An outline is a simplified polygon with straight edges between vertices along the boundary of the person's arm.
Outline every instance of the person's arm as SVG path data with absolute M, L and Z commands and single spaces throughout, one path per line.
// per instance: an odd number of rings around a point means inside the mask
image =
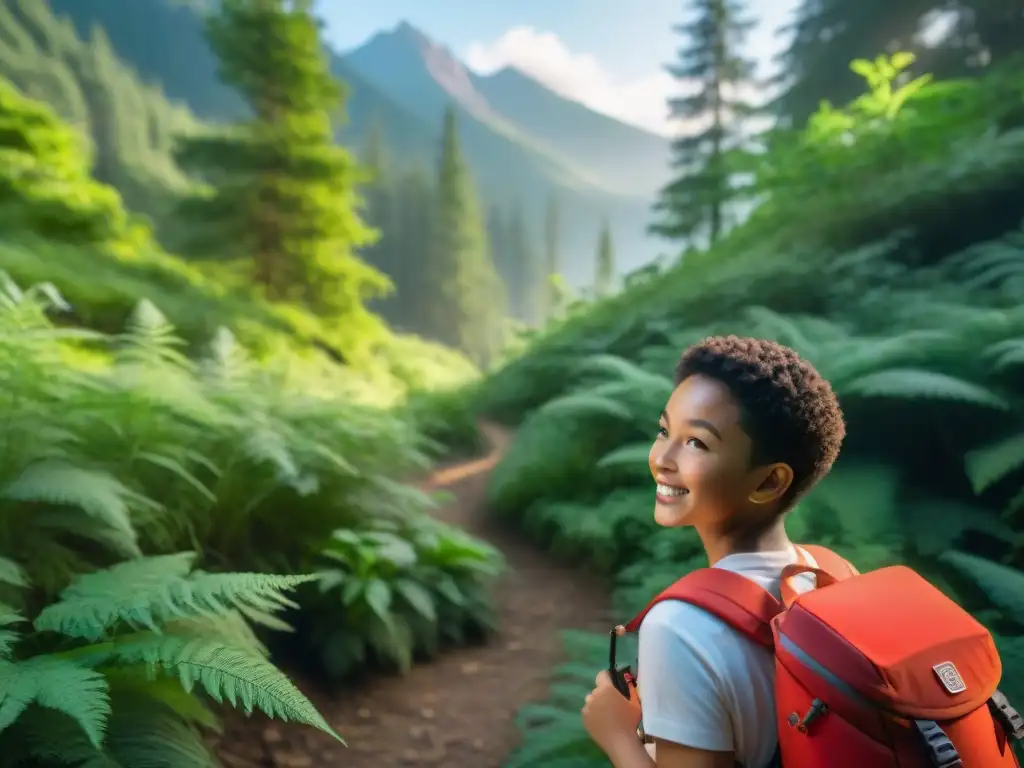
M 720 659 L 714 648 L 721 639 L 722 625 L 694 606 L 675 603 L 656 606 L 646 617 L 639 636 L 638 670 L 644 732 L 655 739 L 655 760 L 651 759 L 641 744 L 624 743 L 615 749 L 616 756 L 609 755 L 616 768 L 733 768 L 735 760 L 732 720 L 723 695 L 722 670 L 714 668 Z
M 607 756 L 615 768 L 734 768 L 735 764 L 734 754 L 730 752 L 710 751 L 692 748 L 661 739 L 655 739 L 656 759 L 652 758 L 642 742 L 638 740 L 631 742 L 624 740 L 616 745 Z

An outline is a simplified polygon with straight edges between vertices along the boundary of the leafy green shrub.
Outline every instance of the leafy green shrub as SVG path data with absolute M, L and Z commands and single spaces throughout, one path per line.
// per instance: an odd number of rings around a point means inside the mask
M 447 388 L 430 391 L 413 391 L 404 403 L 402 411 L 432 444 L 427 450 L 439 458 L 477 455 L 486 449 L 485 439 L 478 428 L 474 392 L 471 384 L 455 388 Z
M 314 617 L 313 642 L 322 657 L 323 666 L 332 676 L 344 676 L 372 661 L 389 664 L 404 672 L 409 668 L 416 656 L 431 657 L 444 645 L 459 644 L 494 628 L 494 612 L 484 588 L 485 580 L 497 574 L 502 561 L 498 552 L 456 529 L 425 517 L 403 522 L 371 522 L 364 528 L 335 531 L 331 544 L 321 553 L 327 564 L 319 573 L 320 599 L 306 608 Z M 352 632 L 352 627 L 360 627 L 359 635 Z
M 27 619 L 10 605 L 0 606 L 0 765 L 67 766 L 217 766 L 201 738 L 200 727 L 216 727 L 217 719 L 200 697 L 189 694 L 198 689 L 216 702 L 312 725 L 340 739 L 310 703 L 267 658 L 248 621 L 277 625 L 272 613 L 292 603 L 282 593 L 311 578 L 247 574 L 212 574 L 193 571 L 193 552 L 128 560 L 111 568 L 80 576 L 35 616 L 26 632 Z M 22 592 L 30 585 L 20 567 L 10 560 L 0 559 L 0 584 L 6 593 Z
M 18 552 L 43 602 L 76 575 L 141 554 L 198 551 L 202 567 L 213 571 L 318 572 L 329 555 L 353 572 L 363 566 L 355 551 L 338 548 L 348 531 L 390 530 L 418 553 L 417 565 L 402 578 L 427 580 L 421 585 L 433 595 L 453 581 L 462 597 L 444 609 L 447 627 L 486 623 L 482 591 L 498 563 L 491 549 L 446 530 L 432 528 L 426 514 L 434 499 L 391 478 L 424 471 L 421 435 L 398 413 L 294 391 L 275 370 L 254 364 L 226 330 L 219 333 L 205 356 L 195 361 L 184 356 L 173 328 L 152 304 L 141 301 L 125 332 L 112 339 L 95 333 L 53 327 L 46 314 L 63 303 L 51 285 L 23 291 L 8 280 L 0 297 L 0 364 L 10 416 L 0 430 L 0 448 L 8 459 L 0 475 L 0 554 Z M 336 609 L 313 612 L 300 624 L 314 643 L 344 634 L 349 645 L 380 643 L 381 627 Z M 84 348 L 107 352 L 107 363 L 87 370 L 67 364 L 67 350 Z M 385 663 L 406 658 L 430 636 L 421 632 L 412 639 L 397 634 Z M 311 586 L 298 593 L 300 603 L 315 599 Z M 330 659 L 335 649 L 322 648 L 318 657 Z M 394 621 L 405 620 L 396 600 Z M 324 631 L 316 631 L 316 618 L 325 621 Z

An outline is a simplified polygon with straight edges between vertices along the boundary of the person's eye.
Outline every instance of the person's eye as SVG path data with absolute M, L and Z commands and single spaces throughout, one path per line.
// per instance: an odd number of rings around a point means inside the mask
M 691 437 L 686 441 L 686 445 L 692 447 L 696 448 L 700 450 L 706 450 L 707 446 L 701 441 L 695 437 Z
M 668 437 L 668 429 L 663 426 L 659 426 L 657 432 L 658 436 L 663 437 Z

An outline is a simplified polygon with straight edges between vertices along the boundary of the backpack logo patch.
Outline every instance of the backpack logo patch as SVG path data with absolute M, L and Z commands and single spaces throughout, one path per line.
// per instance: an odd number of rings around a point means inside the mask
M 952 695 L 960 694 L 967 690 L 967 687 L 958 671 L 952 662 L 943 662 L 934 666 L 933 669 L 939 681 L 948 693 Z

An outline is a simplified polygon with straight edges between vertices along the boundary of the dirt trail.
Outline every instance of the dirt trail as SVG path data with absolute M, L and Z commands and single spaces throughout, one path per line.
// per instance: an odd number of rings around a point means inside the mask
M 349 768 L 499 768 L 519 741 L 513 715 L 523 703 L 544 698 L 548 673 L 561 657 L 560 629 L 607 629 L 607 590 L 597 579 L 556 562 L 488 515 L 483 501 L 489 474 L 510 443 L 509 432 L 486 423 L 482 426 L 491 448 L 489 455 L 438 470 L 424 484 L 425 488 L 450 490 L 455 501 L 438 512 L 438 517 L 494 544 L 507 558 L 508 571 L 495 587 L 499 631 L 484 645 L 445 652 L 431 663 L 419 665 L 404 677 L 374 677 L 362 688 L 342 688 L 327 694 L 296 681 L 334 728 L 348 741 L 348 749 L 308 727 L 233 718 L 226 724 L 220 754 L 228 768 L 330 768 L 337 765 Z

